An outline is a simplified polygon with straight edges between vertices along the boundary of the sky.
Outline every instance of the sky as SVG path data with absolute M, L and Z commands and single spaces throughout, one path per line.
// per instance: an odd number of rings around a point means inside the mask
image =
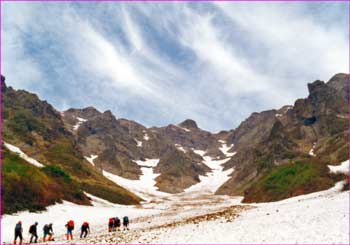
M 61 111 L 71 108 L 81 108 L 92 106 L 101 111 L 111 110 L 116 117 L 134 120 L 147 126 L 162 126 L 179 123 L 188 118 L 194 119 L 201 128 L 214 132 L 235 128 L 252 113 L 270 109 L 277 109 L 284 105 L 292 105 L 296 99 L 308 97 L 307 83 L 317 80 L 327 81 L 336 73 L 349 71 L 348 45 L 349 7 L 347 2 L 276 3 L 248 2 L 170 2 L 166 3 L 136 2 L 2 2 L 1 73 L 5 75 L 7 84 L 17 89 L 24 89 L 35 93 Z

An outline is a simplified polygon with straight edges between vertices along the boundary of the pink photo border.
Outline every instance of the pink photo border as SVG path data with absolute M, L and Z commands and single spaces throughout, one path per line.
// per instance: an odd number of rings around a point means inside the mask
M 215 2 L 251 2 L 249 3 L 258 2 L 348 2 L 347 10 L 348 18 L 348 71 L 350 75 L 350 0 L 192 0 L 194 1 L 188 0 L 0 0 L 0 74 L 2 74 L 2 45 L 1 47 L 2 39 L 2 2 L 145 2 L 143 3 L 150 2 Z M 0 145 L 2 145 L 2 83 L 0 83 Z M 0 211 L 2 210 L 2 161 L 0 161 Z M 348 98 L 348 136 L 348 142 L 350 142 L 350 95 Z M 1 233 L 1 226 L 2 212 L 0 212 L 0 241 L 0 245 L 2 244 Z M 348 95 L 349 95 L 350 91 L 350 76 L 348 76 Z M 288 244 L 283 244 L 279 243 L 271 244 L 263 244 L 268 245 L 290 245 Z M 350 244 L 350 219 L 349 222 L 349 237 L 348 244 Z M 350 191 L 349 193 L 349 214 L 350 212 Z M 0 160 L 2 159 L 2 148 L 0 151 Z M 350 146 L 348 152 L 348 157 L 350 160 Z M 190 245 L 208 245 L 206 244 L 187 244 Z M 350 175 L 348 175 L 348 180 L 350 183 Z M 69 245 L 63 243 L 58 245 Z M 248 245 L 258 245 L 256 244 L 245 244 Z M 108 244 L 99 244 L 100 245 L 110 245 Z M 162 244 L 165 245 L 174 245 L 172 244 Z M 234 245 L 240 245 L 238 244 L 231 244 Z M 78 245 L 80 243 L 74 243 Z M 305 243 L 300 245 L 306 245 Z

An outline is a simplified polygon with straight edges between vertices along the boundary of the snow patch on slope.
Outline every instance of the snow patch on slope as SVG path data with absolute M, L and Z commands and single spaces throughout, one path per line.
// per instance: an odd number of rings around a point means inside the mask
M 93 161 L 99 156 L 97 155 L 92 155 L 89 157 L 85 156 L 84 158 L 90 163 L 94 166 L 95 166 L 94 162 Z
M 179 150 L 185 153 L 186 153 L 186 150 L 183 148 L 184 147 L 178 144 L 175 144 L 175 147 Z
M 136 141 L 137 145 L 137 147 L 142 147 L 142 144 L 143 142 L 136 139 L 133 139 Z
M 147 133 L 145 133 L 143 139 L 147 141 L 149 140 L 149 137 Z
M 187 128 L 179 126 L 180 125 L 174 125 L 177 127 L 187 132 L 190 132 L 191 130 Z
M 193 150 L 193 152 L 203 157 L 206 153 L 206 151 L 200 150 Z
M 29 163 L 39 168 L 44 167 L 44 164 L 41 163 L 34 159 L 30 157 L 20 150 L 21 149 L 17 147 L 8 143 L 4 142 L 5 147 L 11 151 L 18 154 L 20 157 Z
M 222 143 L 222 146 L 219 148 L 226 157 L 231 157 L 235 155 L 237 153 L 235 152 L 232 153 L 228 152 L 233 146 L 233 145 L 232 143 L 229 147 L 226 142 L 227 141 L 219 140 L 220 143 Z
M 204 176 L 199 176 L 200 180 L 200 182 L 184 190 L 184 192 L 198 192 L 200 191 L 213 193 L 223 184 L 230 178 L 229 175 L 233 172 L 233 168 L 223 171 L 224 166 L 223 168 L 222 164 L 223 164 L 229 160 L 231 158 L 227 158 L 220 160 L 214 160 L 212 157 L 208 156 L 204 156 L 206 152 L 201 150 L 194 150 L 195 153 L 201 155 L 204 159 L 203 163 L 210 168 L 211 168 L 212 172 L 206 174 L 208 175 Z
M 339 174 L 349 174 L 350 166 L 350 161 L 348 160 L 347 160 L 343 162 L 339 165 L 328 165 L 329 170 L 330 168 L 330 173 Z
M 315 157 L 316 155 L 314 152 L 315 146 L 316 148 L 316 143 L 313 143 L 313 145 L 309 152 L 309 155 Z
M 119 176 L 103 170 L 103 175 L 112 181 L 121 186 L 129 190 L 139 196 L 145 200 L 149 200 L 154 197 L 161 196 L 166 196 L 170 194 L 158 191 L 158 187 L 155 186 L 156 183 L 155 178 L 161 174 L 155 174 L 152 167 L 156 167 L 160 159 L 147 159 L 144 161 L 140 161 L 142 160 L 135 161 L 141 168 L 142 174 L 139 180 L 133 180 L 125 178 Z
M 79 130 L 78 129 L 82 123 L 87 121 L 88 120 L 78 117 L 77 118 L 78 121 L 77 124 L 73 126 L 74 131 L 75 130 Z

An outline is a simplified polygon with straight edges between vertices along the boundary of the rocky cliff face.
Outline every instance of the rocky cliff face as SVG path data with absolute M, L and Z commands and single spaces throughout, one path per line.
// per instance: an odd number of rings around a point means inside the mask
M 82 204 L 90 204 L 89 198 L 83 192 L 87 192 L 115 203 L 132 204 L 137 204 L 141 199 L 105 178 L 85 160 L 79 149 L 79 146 L 69 128 L 67 128 L 62 120 L 61 114 L 45 101 L 41 101 L 36 95 L 22 90 L 17 90 L 6 86 L 4 76 L 2 79 L 3 141 L 18 148 L 29 156 L 43 164 L 41 168 L 32 166 L 2 145 L 2 163 L 3 170 L 2 174 L 3 186 L 6 191 L 2 197 L 3 212 L 7 213 L 29 208 L 33 210 L 41 209 L 48 205 L 65 200 Z
M 259 191 L 264 193 L 257 193 L 256 189 L 260 188 L 262 184 L 255 184 L 279 165 L 291 165 L 292 169 L 297 162 L 312 163 L 315 168 L 315 175 L 325 177 L 319 181 L 320 185 L 307 191 L 314 191 L 325 186 L 327 168 L 322 168 L 328 164 L 337 164 L 348 157 L 348 144 L 345 137 L 348 132 L 348 112 L 347 93 L 348 75 L 339 73 L 328 82 L 316 81 L 308 85 L 309 95 L 306 99 L 298 99 L 293 106 L 284 107 L 277 111 L 275 110 L 258 113 L 254 113 L 235 130 L 229 136 L 230 141 L 234 144 L 238 154 L 225 164 L 225 168 L 236 167 L 232 177 L 218 190 L 217 194 L 236 194 L 245 193 L 247 201 L 258 201 L 275 200 L 267 198 L 267 189 Z M 283 198 L 293 195 L 293 189 L 275 198 Z M 303 185 L 294 187 L 303 189 Z
M 195 121 L 188 119 L 178 124 L 171 124 L 167 126 L 147 128 L 134 121 L 116 118 L 110 111 L 101 112 L 92 107 L 81 109 L 69 109 L 61 114 L 45 101 L 40 101 L 38 97 L 25 91 L 18 91 L 6 86 L 2 77 L 4 140 L 17 146 L 34 158 L 52 165 L 58 166 L 71 175 L 77 186 L 82 185 L 84 189 L 76 189 L 81 197 L 78 201 L 88 203 L 88 199 L 82 194 L 82 190 L 101 195 L 107 199 L 121 202 L 136 203 L 139 199 L 104 178 L 101 173 L 105 171 L 132 180 L 138 180 L 143 173 L 136 161 L 150 159 L 160 159 L 153 171 L 160 175 L 155 179 L 158 190 L 171 193 L 178 193 L 200 181 L 199 176 L 207 175 L 214 170 L 205 165 L 205 156 L 224 163 L 224 170 L 234 169 L 229 180 L 217 190 L 217 194 L 239 195 L 244 194 L 247 202 L 278 200 L 291 196 L 327 188 L 341 177 L 328 174 L 327 164 L 337 164 L 347 158 L 349 145 L 347 141 L 348 127 L 348 74 L 337 74 L 327 82 L 318 81 L 308 84 L 309 96 L 284 107 L 252 114 L 235 129 L 214 134 L 199 128 Z M 114 197 L 106 194 L 110 189 Z

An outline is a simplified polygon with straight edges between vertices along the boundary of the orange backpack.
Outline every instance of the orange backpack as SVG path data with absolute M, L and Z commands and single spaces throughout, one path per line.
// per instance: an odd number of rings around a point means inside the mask
M 68 222 L 68 227 L 73 228 L 74 228 L 74 222 L 75 221 L 71 220 L 69 221 Z

